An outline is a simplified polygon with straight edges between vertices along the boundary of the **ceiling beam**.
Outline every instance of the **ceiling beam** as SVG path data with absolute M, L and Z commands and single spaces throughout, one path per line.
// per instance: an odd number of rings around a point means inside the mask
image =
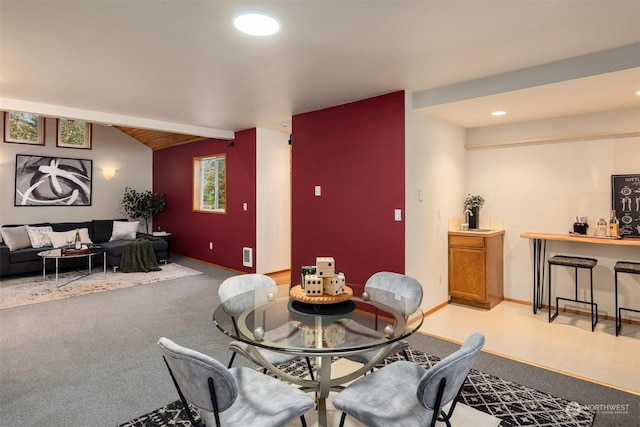
M 532 67 L 499 74 L 483 78 L 416 92 L 413 97 L 413 108 L 418 109 L 519 90 L 555 83 L 640 67 L 640 43 L 634 44 L 580 56 Z
M 173 133 L 203 137 L 230 140 L 234 139 L 234 131 L 217 129 L 156 120 L 81 109 L 26 101 L 0 97 L 0 110 L 26 112 L 51 117 L 61 117 L 87 121 L 93 123 L 109 125 L 116 125 L 134 128 L 163 131 Z

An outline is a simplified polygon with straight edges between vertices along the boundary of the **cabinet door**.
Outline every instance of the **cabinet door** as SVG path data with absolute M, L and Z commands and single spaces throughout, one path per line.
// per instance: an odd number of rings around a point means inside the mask
M 481 301 L 485 301 L 485 251 L 476 249 L 456 247 L 451 247 L 449 251 L 449 266 L 451 266 L 449 274 L 450 282 L 450 295 L 457 297 Z

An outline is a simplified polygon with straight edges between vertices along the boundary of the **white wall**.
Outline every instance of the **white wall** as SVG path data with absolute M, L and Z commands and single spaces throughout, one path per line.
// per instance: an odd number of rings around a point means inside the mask
M 290 268 L 291 241 L 291 183 L 290 148 L 287 134 L 277 131 L 261 128 L 256 128 L 257 164 L 257 200 L 256 212 L 257 216 L 256 255 L 256 273 L 267 273 L 285 270 Z
M 45 127 L 46 133 L 45 146 L 34 146 L 22 144 L 0 143 L 0 224 L 15 224 L 45 222 L 78 221 L 96 219 L 105 219 L 126 216 L 118 210 L 120 201 L 126 185 L 141 191 L 152 188 L 152 153 L 151 149 L 114 128 L 100 125 L 93 125 L 93 142 L 91 150 L 72 149 L 56 147 L 55 139 L 56 127 L 55 119 L 47 118 Z M 14 207 L 14 182 L 16 154 L 24 154 L 87 159 L 93 159 L 92 205 L 87 207 L 63 207 L 59 206 L 45 207 L 36 206 Z M 117 170 L 115 176 L 110 182 L 101 175 L 104 167 L 111 167 Z
M 521 233 L 530 231 L 535 232 L 568 233 L 571 229 L 576 215 L 587 215 L 592 228 L 600 217 L 608 218 L 611 207 L 611 175 L 640 173 L 640 137 L 631 137 L 520 145 L 468 149 L 467 154 L 466 182 L 469 190 L 484 197 L 486 201 L 480 215 L 503 218 L 505 231 L 505 278 L 504 289 L 505 297 L 530 302 L 532 297 L 531 243 L 526 239 L 520 238 Z M 617 260 L 640 261 L 639 248 L 573 243 L 549 242 L 550 255 L 556 253 L 597 258 L 599 262 L 594 271 L 594 290 L 599 312 L 614 316 L 613 279 L 613 266 Z M 572 271 L 559 269 L 559 282 L 564 295 L 572 297 Z M 628 294 L 627 299 L 634 299 L 636 307 L 640 306 L 640 280 L 625 276 L 624 281 L 635 281 L 635 293 Z M 500 138 L 500 128 L 495 128 L 496 138 Z
M 422 309 L 426 311 L 448 301 L 448 219 L 462 215 L 465 192 L 465 171 L 466 165 L 464 143 L 466 130 L 412 109 L 411 93 L 406 93 L 406 154 L 406 216 L 406 234 L 405 239 L 406 259 L 405 270 L 406 274 L 416 278 L 423 285 L 424 293 Z M 418 199 L 422 189 L 423 199 Z
M 592 226 L 601 217 L 608 218 L 611 207 L 611 175 L 640 173 L 640 137 L 587 139 L 541 143 L 489 146 L 494 143 L 567 135 L 564 131 L 558 134 L 560 120 L 549 120 L 470 130 L 465 130 L 412 109 L 411 94 L 407 94 L 406 119 L 406 274 L 416 277 L 424 287 L 423 311 L 448 301 L 447 219 L 461 216 L 463 200 L 467 193 L 482 195 L 486 201 L 481 211 L 481 218 L 499 218 L 504 226 L 504 297 L 531 303 L 533 282 L 531 243 L 519 235 L 526 231 L 564 233 L 571 230 L 575 215 L 587 215 Z M 593 257 L 600 261 L 594 271 L 594 294 L 601 314 L 614 315 L 613 266 L 618 259 L 640 262 L 639 248 L 573 243 L 549 242 L 548 247 L 551 256 L 556 253 Z M 620 275 L 621 283 L 625 291 L 622 297 L 631 308 L 640 306 L 640 279 L 630 275 Z M 593 114 L 582 117 L 567 118 L 574 128 L 574 136 L 593 134 Z M 572 271 L 559 269 L 554 279 L 563 295 L 572 296 Z M 488 145 L 487 147 L 469 146 L 471 141 Z M 423 200 L 419 201 L 419 189 L 424 189 Z M 624 118 L 628 124 L 630 117 L 627 113 Z

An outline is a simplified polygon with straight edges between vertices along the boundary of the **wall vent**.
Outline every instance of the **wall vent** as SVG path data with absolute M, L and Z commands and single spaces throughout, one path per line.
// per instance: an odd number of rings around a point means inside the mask
M 253 252 L 252 248 L 244 247 L 243 250 L 243 266 L 246 267 L 253 267 Z

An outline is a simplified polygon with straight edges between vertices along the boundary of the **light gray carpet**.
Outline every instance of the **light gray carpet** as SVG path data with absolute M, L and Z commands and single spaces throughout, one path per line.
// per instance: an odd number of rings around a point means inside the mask
M 175 258 L 179 263 L 203 272 L 196 276 L 9 309 L 0 310 L 0 426 L 63 426 L 67 427 L 116 426 L 178 399 L 156 345 L 158 338 L 164 336 L 226 362 L 230 356 L 227 346 L 229 340 L 212 324 L 212 312 L 218 304 L 217 291 L 219 284 L 233 273 L 186 259 Z M 594 426 L 635 425 L 639 417 L 640 399 L 636 396 L 570 378 L 495 356 L 481 354 L 476 365 L 477 369 L 520 383 L 568 400 L 590 403 L 630 404 L 630 413 L 615 416 L 597 415 Z M 417 335 L 409 339 L 412 347 L 442 357 L 454 351 L 459 346 L 438 339 Z M 240 357 L 233 366 L 253 366 Z

